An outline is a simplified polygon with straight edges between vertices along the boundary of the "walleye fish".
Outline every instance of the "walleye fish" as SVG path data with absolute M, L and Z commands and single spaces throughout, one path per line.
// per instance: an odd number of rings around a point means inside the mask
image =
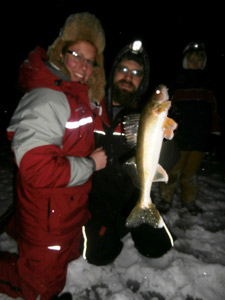
M 135 227 L 143 223 L 147 223 L 156 228 L 160 228 L 164 226 L 167 232 L 170 236 L 172 238 L 159 212 L 151 200 L 150 195 L 152 183 L 161 181 L 168 182 L 168 176 L 165 170 L 158 163 L 162 146 L 163 138 L 172 139 L 174 135 L 174 130 L 177 126 L 177 123 L 173 120 L 167 117 L 168 112 L 172 103 L 168 99 L 167 87 L 164 85 L 160 85 L 155 91 L 141 113 L 138 128 L 138 132 L 136 137 L 137 141 L 136 156 L 127 162 L 127 167 L 136 166 L 137 173 L 140 190 L 140 196 L 139 200 L 127 219 L 126 224 L 127 227 Z M 130 123 L 134 126 L 131 121 Z

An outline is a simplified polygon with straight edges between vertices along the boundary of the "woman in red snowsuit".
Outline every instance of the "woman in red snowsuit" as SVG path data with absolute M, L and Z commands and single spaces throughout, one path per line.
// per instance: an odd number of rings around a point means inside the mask
M 86 13 L 70 15 L 67 20 L 61 35 L 46 52 L 38 47 L 29 56 L 20 69 L 20 84 L 25 93 L 12 117 L 8 130 L 9 137 L 12 141 L 12 147 L 18 168 L 17 183 L 17 206 L 15 220 L 19 254 L 2 253 L 0 259 L 0 293 L 6 293 L 12 297 L 21 297 L 28 300 L 34 300 L 38 297 L 43 300 L 47 300 L 60 293 L 64 286 L 66 278 L 67 266 L 70 261 L 80 257 L 79 249 L 82 237 L 82 226 L 89 220 L 88 202 L 88 195 L 91 189 L 91 176 L 94 170 L 102 169 L 106 163 L 106 155 L 102 149 L 94 149 L 93 124 L 93 113 L 89 99 L 93 101 L 99 101 L 103 98 L 105 80 L 103 67 L 104 33 L 100 23 L 93 15 Z

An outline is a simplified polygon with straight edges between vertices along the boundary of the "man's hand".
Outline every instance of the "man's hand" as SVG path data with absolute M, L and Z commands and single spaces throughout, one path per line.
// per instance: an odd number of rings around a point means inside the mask
M 100 147 L 96 149 L 90 154 L 90 157 L 94 160 L 96 167 L 96 171 L 100 170 L 104 168 L 105 168 L 105 167 L 107 163 L 107 157 L 105 153 L 105 150 L 103 150 L 103 147 Z

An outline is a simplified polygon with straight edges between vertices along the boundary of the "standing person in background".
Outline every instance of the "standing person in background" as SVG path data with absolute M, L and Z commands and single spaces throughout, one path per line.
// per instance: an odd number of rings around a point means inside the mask
M 25 93 L 13 115 L 7 132 L 12 142 L 12 147 L 18 169 L 17 180 L 17 195 L 15 223 L 17 231 L 18 254 L 0 253 L 0 293 L 5 293 L 12 297 L 21 297 L 27 300 L 73 299 L 69 293 L 57 296 L 61 292 L 65 285 L 68 263 L 80 256 L 79 250 L 82 237 L 82 226 L 89 220 L 88 198 L 91 188 L 91 177 L 94 171 L 105 167 L 107 158 L 105 152 L 100 148 L 94 150 L 94 137 L 93 114 L 91 101 L 99 101 L 104 97 L 105 75 L 103 65 L 103 53 L 105 45 L 105 38 L 103 29 L 99 21 L 94 15 L 87 13 L 78 13 L 68 17 L 60 35 L 49 48 L 47 53 L 39 47 L 34 50 L 20 68 L 20 85 Z
M 141 254 L 150 257 L 159 257 L 168 251 L 171 247 L 171 242 L 164 228 L 156 229 L 146 224 L 144 224 L 134 229 L 128 230 L 125 225 L 126 219 L 138 200 L 139 196 L 139 190 L 134 185 L 130 177 L 122 168 L 122 163 L 134 155 L 134 150 L 129 147 L 124 134 L 123 126 L 124 116 L 134 113 L 140 112 L 139 104 L 148 87 L 150 70 L 148 54 L 139 42 L 137 41 L 126 46 L 119 52 L 114 61 L 107 84 L 106 97 L 102 105 L 102 114 L 95 119 L 95 136 L 96 146 L 105 149 L 107 155 L 108 161 L 107 165 L 105 169 L 95 173 L 93 177 L 93 188 L 90 197 L 90 210 L 92 217 L 85 227 L 87 238 L 87 246 L 86 257 L 88 262 L 95 265 L 106 265 L 112 262 L 119 254 L 123 247 L 122 238 L 129 232 L 131 233 L 135 246 Z M 163 148 L 164 156 L 160 162 L 167 170 L 174 165 L 174 157 L 166 158 L 168 145 L 165 141 Z
M 172 82 L 169 86 L 169 92 L 171 96 L 173 111 L 173 117 L 178 123 L 178 127 L 175 138 L 181 151 L 181 156 L 179 161 L 169 173 L 169 181 L 167 184 L 161 183 L 160 188 L 162 202 L 159 207 L 160 211 L 165 213 L 169 211 L 175 193 L 180 186 L 181 192 L 181 202 L 183 207 L 193 214 L 197 214 L 201 209 L 196 206 L 195 202 L 197 198 L 199 188 L 196 177 L 206 152 L 210 150 L 210 138 L 211 134 L 220 134 L 220 121 L 216 109 L 217 105 L 214 93 L 211 79 L 205 70 L 207 60 L 207 56 L 204 44 L 192 42 L 185 47 L 183 54 L 183 70 Z

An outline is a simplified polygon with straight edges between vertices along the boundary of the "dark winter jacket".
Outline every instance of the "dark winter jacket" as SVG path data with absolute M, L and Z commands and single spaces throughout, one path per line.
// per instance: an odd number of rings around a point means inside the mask
M 95 139 L 96 147 L 102 146 L 105 150 L 107 155 L 107 166 L 103 170 L 96 172 L 93 177 L 93 188 L 90 197 L 89 205 L 92 217 L 99 220 L 100 224 L 106 225 L 113 221 L 117 215 L 118 217 L 127 204 L 131 204 L 132 207 L 131 199 L 136 190 L 131 179 L 122 168 L 122 164 L 125 160 L 134 155 L 134 153 L 126 143 L 126 139 L 124 135 L 122 123 L 124 115 L 131 113 L 125 110 L 122 106 L 116 107 L 112 106 L 111 92 L 115 70 L 119 60 L 125 53 L 129 51 L 129 47 L 125 47 L 117 56 L 112 67 L 107 86 L 106 93 L 106 97 L 101 104 L 102 114 L 95 119 Z M 149 74 L 148 57 L 144 51 L 143 56 L 146 70 L 144 79 L 142 81 L 138 91 L 133 100 L 134 107 L 138 102 L 138 97 L 144 93 L 147 87 Z M 135 196 L 135 201 L 137 200 Z
M 192 150 L 205 152 L 209 149 L 210 135 L 213 132 L 220 132 L 219 118 L 216 111 L 216 100 L 214 94 L 213 95 L 212 83 L 207 73 L 203 70 L 196 70 L 184 69 L 169 86 L 169 92 L 172 100 L 173 110 L 173 118 L 179 123 L 178 128 L 175 136 L 181 150 Z
M 115 70 L 119 60 L 129 49 L 125 47 L 117 56 L 113 65 L 109 79 L 106 94 L 106 98 L 104 102 L 102 102 L 102 113 L 100 117 L 95 119 L 95 137 L 96 147 L 102 146 L 106 151 L 108 160 L 106 168 L 95 173 L 93 177 L 93 187 L 90 198 L 90 210 L 93 218 L 97 219 L 100 224 L 107 225 L 115 219 L 126 218 L 138 199 L 139 190 L 134 186 L 131 177 L 123 170 L 122 165 L 125 161 L 135 155 L 135 149 L 131 149 L 128 145 L 124 134 L 123 125 L 124 116 L 134 112 L 139 112 L 138 108 L 137 108 L 140 98 L 147 89 L 149 77 L 149 65 L 147 53 L 143 52 L 144 70 L 145 68 L 144 77 L 133 100 L 133 109 L 128 111 L 124 107 L 112 106 L 111 92 Z
M 67 80 L 51 66 L 46 61 L 47 57 L 44 50 L 37 48 L 34 52 L 30 53 L 29 58 L 20 68 L 20 85 L 26 92 L 13 115 L 8 131 L 9 138 L 12 139 L 12 146 L 18 168 L 17 188 L 18 196 L 17 213 L 18 231 L 21 236 L 33 244 L 51 246 L 73 238 L 81 230 L 81 226 L 88 220 L 89 216 L 87 200 L 91 187 L 91 176 L 93 172 L 93 163 L 88 157 L 94 148 L 93 116 L 88 97 L 88 89 L 85 85 Z

